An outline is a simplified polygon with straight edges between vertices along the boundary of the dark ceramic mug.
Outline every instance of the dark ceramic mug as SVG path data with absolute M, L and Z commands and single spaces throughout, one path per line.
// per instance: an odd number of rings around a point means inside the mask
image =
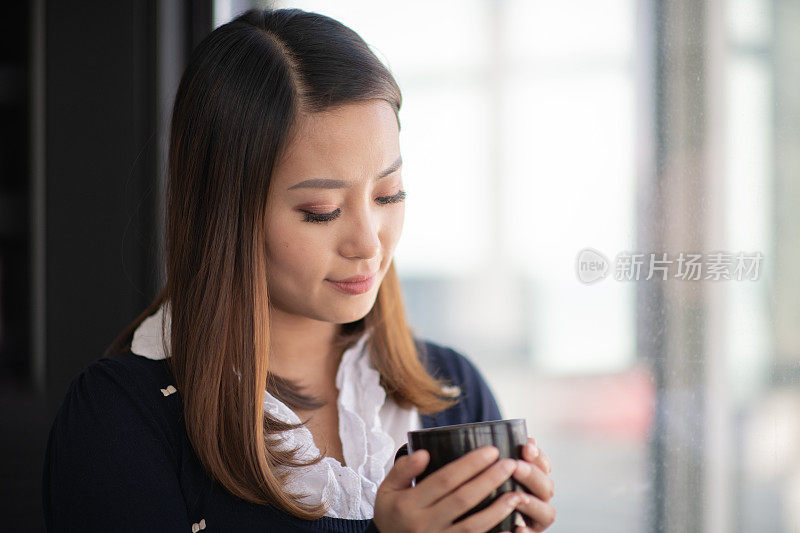
M 525 419 L 508 419 L 430 428 L 407 432 L 408 442 L 396 452 L 395 461 L 401 456 L 423 449 L 429 451 L 430 459 L 426 468 L 414 481 L 416 485 L 437 469 L 475 449 L 485 446 L 496 446 L 500 452 L 498 460 L 505 458 L 522 459 L 522 449 L 528 443 Z M 494 490 L 482 502 L 455 520 L 461 520 L 488 507 L 499 497 L 506 492 L 518 490 L 530 493 L 528 489 L 511 477 Z M 517 525 L 526 525 L 521 512 L 515 511 L 487 532 L 513 531 Z

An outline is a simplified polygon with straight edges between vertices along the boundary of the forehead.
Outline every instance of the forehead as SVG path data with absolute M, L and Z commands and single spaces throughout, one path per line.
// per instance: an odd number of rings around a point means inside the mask
M 272 178 L 275 185 L 288 186 L 300 178 L 325 177 L 352 180 L 361 180 L 382 170 L 400 155 L 398 123 L 393 108 L 383 100 L 375 99 L 341 106 L 321 112 L 299 115 L 283 155 L 279 158 Z

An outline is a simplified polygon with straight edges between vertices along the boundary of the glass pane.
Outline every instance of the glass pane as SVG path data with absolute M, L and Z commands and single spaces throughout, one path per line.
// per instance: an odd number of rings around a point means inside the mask
M 489 0 L 385 2 L 275 2 L 276 7 L 298 7 L 331 15 L 358 31 L 393 71 L 403 91 L 401 142 L 408 199 L 404 231 L 396 256 L 411 323 L 420 336 L 454 348 L 470 358 L 486 376 L 507 418 L 522 417 L 553 464 L 558 519 L 549 531 L 667 532 L 794 531 L 800 522 L 800 284 L 800 76 L 797 3 L 744 0 L 709 2 Z M 736 254 L 759 256 L 758 271 L 743 279 L 710 279 L 713 269 L 733 269 Z M 702 275 L 688 280 L 684 258 L 698 253 Z M 591 248 L 585 268 L 604 267 L 603 275 L 588 283 L 580 257 Z M 626 277 L 625 259 L 641 258 L 641 275 Z M 665 281 L 647 274 L 665 252 Z M 244 3 L 216 1 L 219 13 L 231 13 Z M 728 255 L 731 263 L 715 263 L 713 253 Z

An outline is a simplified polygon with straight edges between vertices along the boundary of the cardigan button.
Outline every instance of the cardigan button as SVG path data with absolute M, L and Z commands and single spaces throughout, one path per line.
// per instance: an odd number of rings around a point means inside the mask
M 441 390 L 445 395 L 453 397 L 456 397 L 461 394 L 461 389 L 459 386 L 455 385 L 456 386 L 443 386 Z

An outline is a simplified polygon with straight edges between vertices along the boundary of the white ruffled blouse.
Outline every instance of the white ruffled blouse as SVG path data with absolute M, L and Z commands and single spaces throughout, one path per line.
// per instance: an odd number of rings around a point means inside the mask
M 325 516 L 349 519 L 373 519 L 376 490 L 393 465 L 395 452 L 407 439 L 406 433 L 423 427 L 416 407 L 409 409 L 401 408 L 387 395 L 379 383 L 380 375 L 372 363 L 366 349 L 367 332 L 358 341 L 344 352 L 337 374 L 339 430 L 346 467 L 334 458 L 325 456 L 319 463 L 305 467 L 285 467 L 293 469 L 286 489 L 296 494 L 307 493 L 303 501 L 310 503 L 332 503 Z M 131 350 L 135 354 L 152 359 L 166 358 L 162 345 L 161 317 L 165 318 L 165 335 L 169 336 L 171 324 L 168 305 L 162 305 L 158 312 L 147 318 L 134 332 Z M 319 454 L 311 432 L 304 426 L 283 433 L 279 448 L 288 450 L 300 444 L 299 458 L 303 460 L 311 459 Z M 277 419 L 294 424 L 300 423 L 300 418 L 287 406 L 265 390 L 264 409 Z

